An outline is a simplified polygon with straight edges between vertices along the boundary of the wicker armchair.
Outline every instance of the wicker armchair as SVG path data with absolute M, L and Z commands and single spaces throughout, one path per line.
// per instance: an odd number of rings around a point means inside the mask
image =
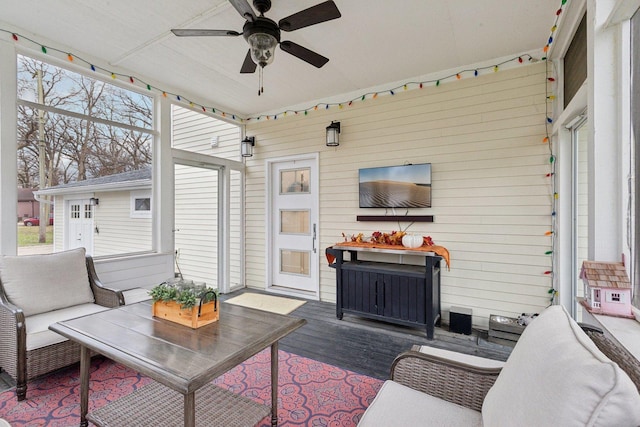
M 8 287 L 3 283 L 9 275 L 6 270 L 2 270 L 0 281 L 0 370 L 4 370 L 16 380 L 16 395 L 19 401 L 26 399 L 27 381 L 39 376 L 79 361 L 80 349 L 78 345 L 48 330 L 48 324 L 97 311 L 119 306 L 125 304 L 122 292 L 104 287 L 97 277 L 92 258 L 84 255 L 84 248 L 80 255 L 85 259 L 80 261 L 83 268 L 78 270 L 87 275 L 90 289 L 93 301 L 68 307 L 55 307 L 49 312 L 32 314 L 17 305 L 17 301 L 11 299 L 11 292 L 7 292 Z M 64 260 L 64 258 L 55 258 L 57 254 L 48 255 L 31 255 L 27 257 L 52 257 L 46 259 L 56 264 L 58 259 Z M 44 272 L 44 279 L 53 283 L 56 281 Z M 36 290 L 32 298 L 39 298 Z M 63 251 L 61 257 L 68 256 Z M 60 299 L 65 299 L 66 295 L 61 295 Z M 6 263 L 5 256 L 1 262 Z M 77 260 L 78 254 L 73 254 Z M 25 283 L 25 288 L 30 285 Z M 37 261 L 31 258 L 31 262 Z
M 494 425 L 542 425 L 639 426 L 640 422 L 640 362 L 614 341 L 595 328 L 576 324 L 561 306 L 549 307 L 527 327 L 506 362 L 493 361 L 493 365 L 486 359 L 444 350 L 416 346 L 398 356 L 393 363 L 390 378 L 383 386 L 360 420 L 359 427 L 419 425 L 425 426 L 460 425 L 471 426 Z
M 424 352 L 420 352 L 421 346 L 414 346 L 411 350 L 398 355 L 392 364 L 390 379 L 413 389 L 480 412 L 485 396 L 496 380 L 502 368 L 491 368 L 475 366 Z M 626 349 L 607 337 L 601 329 L 587 324 L 579 324 L 583 330 L 596 345 L 600 351 L 619 366 L 629 376 L 640 393 L 640 362 Z
M 607 337 L 602 330 L 591 325 L 581 324 L 582 328 L 603 354 L 616 363 L 629 377 L 633 382 L 640 394 L 640 361 L 637 359 L 626 349 Z
M 496 380 L 501 370 L 499 367 L 485 367 L 462 362 L 427 353 L 421 352 L 421 346 L 414 346 L 411 350 L 400 354 L 392 363 L 390 380 L 424 393 L 477 411 L 481 411 L 484 398 Z

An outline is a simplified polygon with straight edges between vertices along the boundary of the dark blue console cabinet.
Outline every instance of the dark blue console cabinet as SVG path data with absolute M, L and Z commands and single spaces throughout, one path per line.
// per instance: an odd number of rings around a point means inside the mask
M 425 266 L 382 262 L 364 261 L 358 260 L 358 252 L 368 248 L 341 247 L 337 245 L 325 250 L 336 259 L 331 265 L 336 271 L 337 296 L 336 301 L 336 317 L 342 321 L 344 312 L 378 320 L 404 325 L 425 327 L 427 338 L 431 340 L 434 336 L 434 327 L 440 320 L 440 256 L 405 250 L 392 251 L 381 249 L 368 251 L 404 255 L 419 255 L 425 258 Z M 345 261 L 344 252 L 349 252 L 349 259 Z

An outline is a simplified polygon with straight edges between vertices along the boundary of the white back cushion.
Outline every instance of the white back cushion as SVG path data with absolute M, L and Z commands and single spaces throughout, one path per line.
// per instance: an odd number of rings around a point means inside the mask
M 89 284 L 84 248 L 78 248 L 72 250 L 42 255 L 4 256 L 0 257 L 0 276 L 7 298 L 14 304 L 23 310 L 25 316 L 29 316 L 81 304 L 94 302 L 94 297 Z
M 619 426 L 640 426 L 640 396 L 635 386 L 627 375 L 601 352 L 561 306 L 553 306 L 546 309 L 527 326 L 497 379 L 485 398 L 482 410 L 484 426 Z

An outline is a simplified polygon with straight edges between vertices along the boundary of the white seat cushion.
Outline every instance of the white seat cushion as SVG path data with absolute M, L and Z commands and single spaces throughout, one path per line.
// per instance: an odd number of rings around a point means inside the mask
M 482 415 L 485 426 L 640 426 L 640 396 L 635 386 L 627 375 L 601 352 L 561 306 L 552 306 L 545 310 L 527 326 L 493 386 L 489 391 L 483 403 Z
M 40 348 L 65 341 L 67 338 L 48 329 L 49 325 L 59 321 L 67 320 L 102 311 L 108 310 L 110 308 L 92 303 L 88 303 L 35 315 L 31 316 L 25 318 L 26 330 L 27 334 L 26 339 L 26 347 L 27 351 Z
M 424 345 L 420 347 L 420 352 L 431 355 L 469 365 L 482 368 L 502 368 L 505 362 L 476 356 L 428 346 Z
M 7 297 L 13 304 L 22 309 L 26 317 L 62 308 L 94 302 L 94 296 L 89 284 L 84 247 L 72 250 L 48 254 L 13 256 L 0 256 L 0 277 Z
M 480 413 L 471 409 L 434 397 L 389 380 L 385 382 L 375 398 L 362 417 L 358 425 L 360 427 L 406 427 L 421 426 L 456 427 L 463 426 L 467 427 L 482 426 L 482 417 Z

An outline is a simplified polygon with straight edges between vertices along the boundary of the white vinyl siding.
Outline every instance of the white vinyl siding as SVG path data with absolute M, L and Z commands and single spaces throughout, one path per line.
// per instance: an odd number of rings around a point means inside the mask
M 172 138 L 173 147 L 184 150 L 232 160 L 240 160 L 240 128 L 235 124 L 229 123 L 198 112 L 175 105 L 173 105 L 172 110 L 173 140 Z M 213 138 L 217 138 L 217 147 L 212 147 L 211 142 Z
M 209 180 L 211 171 L 185 166 L 177 166 L 175 178 L 176 192 L 176 204 L 181 210 L 176 212 L 176 241 L 175 246 L 179 253 L 178 261 L 184 272 L 188 272 L 188 278 L 217 286 L 218 266 L 218 175 Z M 241 132 L 239 126 L 199 112 L 172 105 L 173 148 L 211 156 L 211 165 L 217 164 L 216 158 L 240 161 L 239 145 Z M 226 249 L 230 263 L 229 282 L 232 289 L 243 286 L 242 261 L 242 173 L 230 169 L 230 212 L 229 221 L 230 247 Z M 215 137 L 218 146 L 212 147 L 211 143 Z
M 98 198 L 101 202 L 93 209 L 93 257 L 109 256 L 151 251 L 152 233 L 152 218 L 131 218 L 131 191 L 125 191 L 116 191 L 95 193 L 94 197 Z M 54 225 L 54 251 L 62 251 L 64 239 L 63 233 L 67 232 L 65 226 L 64 209 L 60 208 L 55 210 Z M 55 196 L 55 204 L 60 207 L 64 206 L 64 196 Z M 75 196 L 65 196 L 70 199 Z
M 206 282 L 209 286 L 218 287 L 218 171 L 209 169 L 182 165 L 175 165 L 175 248 L 177 252 L 177 261 L 185 279 L 201 282 Z
M 258 288 L 265 287 L 265 205 L 265 159 L 314 152 L 320 152 L 320 296 L 323 301 L 335 301 L 335 270 L 328 268 L 324 256 L 324 248 L 343 240 L 342 233 L 370 235 L 374 231 L 390 232 L 399 228 L 397 222 L 356 222 L 356 215 L 383 215 L 385 210 L 358 208 L 358 168 L 417 163 L 432 163 L 432 209 L 411 209 L 410 215 L 434 215 L 434 223 L 414 223 L 408 231 L 431 236 L 436 244 L 445 246 L 451 253 L 451 271 L 443 263 L 441 294 L 444 321 L 451 305 L 473 308 L 474 325 L 487 328 L 489 314 L 517 315 L 523 312 L 540 312 L 549 302 L 550 276 L 543 273 L 551 268 L 550 237 L 545 235 L 551 225 L 552 190 L 546 173 L 550 172 L 549 147 L 542 142 L 545 135 L 546 76 L 544 63 L 540 63 L 429 87 L 354 101 L 352 106 L 334 107 L 270 120 L 251 121 L 247 126 L 247 134 L 256 136 L 257 144 L 253 157 L 247 160 L 246 209 L 247 235 L 247 285 Z M 325 128 L 333 120 L 341 122 L 340 147 L 325 147 Z
M 96 193 L 94 197 L 99 198 L 100 204 L 94 207 L 94 249 L 93 256 L 97 257 L 109 255 L 150 251 L 152 250 L 152 220 L 149 216 L 145 218 L 131 217 L 131 191 L 114 191 L 110 192 Z

